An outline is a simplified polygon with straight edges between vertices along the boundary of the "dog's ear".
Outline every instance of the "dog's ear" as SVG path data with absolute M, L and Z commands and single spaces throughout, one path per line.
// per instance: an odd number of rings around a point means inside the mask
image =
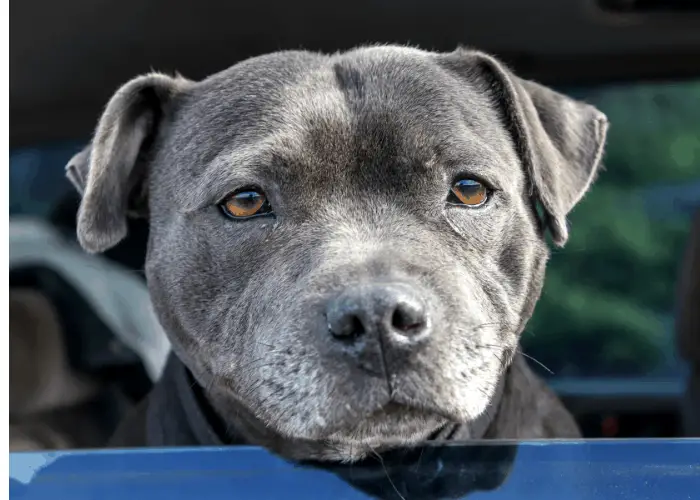
M 566 216 L 585 194 L 599 170 L 608 127 L 607 117 L 595 107 L 573 99 L 534 82 L 518 78 L 496 59 L 482 52 L 460 49 L 444 57 L 448 68 L 456 71 L 492 96 L 514 141 L 519 155 L 527 171 L 532 196 L 543 209 L 545 222 L 550 229 L 554 243 L 562 247 L 568 239 Z
M 72 157 L 65 168 L 66 172 L 66 176 L 81 196 L 84 195 L 87 176 L 89 170 L 89 166 L 91 146 L 88 145 Z
M 147 211 L 146 192 L 147 165 L 156 133 L 167 118 L 170 104 L 175 96 L 187 88 L 192 83 L 181 77 L 175 78 L 156 73 L 151 73 L 134 79 L 122 86 L 110 100 L 100 119 L 91 143 L 71 159 L 66 167 L 66 175 L 82 196 L 77 225 L 78 240 L 85 250 L 92 252 L 102 252 L 117 244 L 127 235 L 127 216 L 145 216 Z

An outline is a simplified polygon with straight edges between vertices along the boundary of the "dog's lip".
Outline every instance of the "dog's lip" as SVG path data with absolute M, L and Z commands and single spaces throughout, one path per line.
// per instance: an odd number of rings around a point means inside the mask
M 439 406 L 427 404 L 416 401 L 412 398 L 408 398 L 398 394 L 394 394 L 389 401 L 384 407 L 385 408 L 390 406 L 393 413 L 403 412 L 407 411 L 431 415 L 441 417 L 449 421 L 456 422 L 458 421 L 457 416 L 439 407 Z M 376 413 L 380 413 L 383 410 L 380 410 Z
M 375 416 L 386 415 L 390 415 L 398 413 L 403 413 L 407 411 L 413 411 L 417 410 L 421 411 L 421 409 L 412 405 L 404 404 L 396 401 L 392 399 L 386 404 L 380 408 L 370 414 L 370 417 Z
M 405 401 L 393 398 L 380 408 L 372 412 L 368 417 L 369 419 L 376 418 L 387 417 L 398 414 L 403 414 L 424 415 L 434 417 L 438 417 L 449 422 L 457 422 L 455 416 L 439 408 L 416 403 L 415 401 Z
M 346 442 L 348 433 L 351 435 L 360 428 L 364 427 L 363 434 L 367 432 L 366 426 L 368 421 L 377 424 L 384 420 L 395 421 L 400 422 L 400 416 L 403 415 L 410 417 L 432 417 L 427 420 L 439 423 L 438 429 L 432 429 L 429 433 L 418 439 L 422 441 L 429 440 L 446 426 L 455 423 L 451 420 L 436 412 L 414 404 L 406 404 L 392 400 L 389 400 L 386 404 L 368 414 L 364 417 L 352 422 L 346 422 L 343 426 L 335 428 L 324 436 L 327 441 L 332 442 L 336 441 L 341 442 Z M 395 438 L 399 444 L 404 442 L 405 437 L 394 436 L 394 438 L 389 434 L 383 432 L 379 435 L 372 437 L 366 434 L 361 440 L 366 443 L 374 441 L 377 446 L 388 443 Z M 399 414 L 399 419 L 393 419 L 391 418 Z M 436 421 L 435 417 L 439 417 Z

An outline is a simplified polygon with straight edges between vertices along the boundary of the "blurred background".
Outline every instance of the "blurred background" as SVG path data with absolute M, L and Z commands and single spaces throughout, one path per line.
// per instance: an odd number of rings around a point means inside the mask
M 570 216 L 571 238 L 565 249 L 553 251 L 544 292 L 523 338 L 524 350 L 577 417 L 588 437 L 682 436 L 690 434 L 699 403 L 692 395 L 693 376 L 698 377 L 700 348 L 678 348 L 677 318 L 700 305 L 680 297 L 681 290 L 697 289 L 690 247 L 692 219 L 700 210 L 700 2 L 685 0 L 385 0 L 345 2 L 259 0 L 252 2 L 161 0 L 14 0 L 10 6 L 10 101 L 11 429 L 15 448 L 100 446 L 121 414 L 145 393 L 158 373 L 168 347 L 150 309 L 142 273 L 147 233 L 146 223 L 133 221 L 128 239 L 102 257 L 84 255 L 75 243 L 75 216 L 79 198 L 63 175 L 67 160 L 88 142 L 102 108 L 121 83 L 152 69 L 200 79 L 251 56 L 282 49 L 340 50 L 367 43 L 394 42 L 447 51 L 464 44 L 496 54 L 520 74 L 595 105 L 608 115 L 611 125 L 604 169 L 593 189 Z M 683 335 L 700 346 L 697 319 Z M 679 288 L 678 277 L 686 275 L 691 285 Z

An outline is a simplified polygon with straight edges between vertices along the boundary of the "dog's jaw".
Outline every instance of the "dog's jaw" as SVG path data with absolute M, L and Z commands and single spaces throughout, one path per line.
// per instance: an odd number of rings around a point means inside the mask
M 469 422 L 456 422 L 434 413 L 417 410 L 401 409 L 399 405 L 390 405 L 394 409 L 388 416 L 378 413 L 350 428 L 334 431 L 322 437 L 312 439 L 281 433 L 260 419 L 244 405 L 237 401 L 228 390 L 212 385 L 206 393 L 206 398 L 219 416 L 229 434 L 221 437 L 222 442 L 242 441 L 267 448 L 285 458 L 293 460 L 314 460 L 350 463 L 394 449 L 405 449 L 430 441 L 438 442 L 479 440 L 500 433 L 493 425 L 503 419 L 499 412 L 506 389 L 515 385 L 508 381 L 510 371 L 505 370 L 487 408 L 481 415 Z M 518 429 L 526 436 L 529 430 Z

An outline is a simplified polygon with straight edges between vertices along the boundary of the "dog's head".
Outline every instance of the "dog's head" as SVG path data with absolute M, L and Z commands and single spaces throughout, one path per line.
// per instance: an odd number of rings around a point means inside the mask
M 99 123 L 91 147 L 69 166 L 69 175 L 84 194 L 78 221 L 78 238 L 87 250 L 97 252 L 115 245 L 125 236 L 127 214 L 148 216 L 151 228 L 146 270 L 154 305 L 176 351 L 205 389 L 246 409 L 279 435 L 290 438 L 373 445 L 422 440 L 446 422 L 470 422 L 485 411 L 517 347 L 518 338 L 540 292 L 548 252 L 545 231 L 561 246 L 567 239 L 566 216 L 588 188 L 597 171 L 607 126 L 606 117 L 594 108 L 513 75 L 492 57 L 467 49 L 444 55 L 398 47 L 370 47 L 331 56 L 302 52 L 284 52 L 251 59 L 198 83 L 153 73 L 128 82 L 111 99 Z

